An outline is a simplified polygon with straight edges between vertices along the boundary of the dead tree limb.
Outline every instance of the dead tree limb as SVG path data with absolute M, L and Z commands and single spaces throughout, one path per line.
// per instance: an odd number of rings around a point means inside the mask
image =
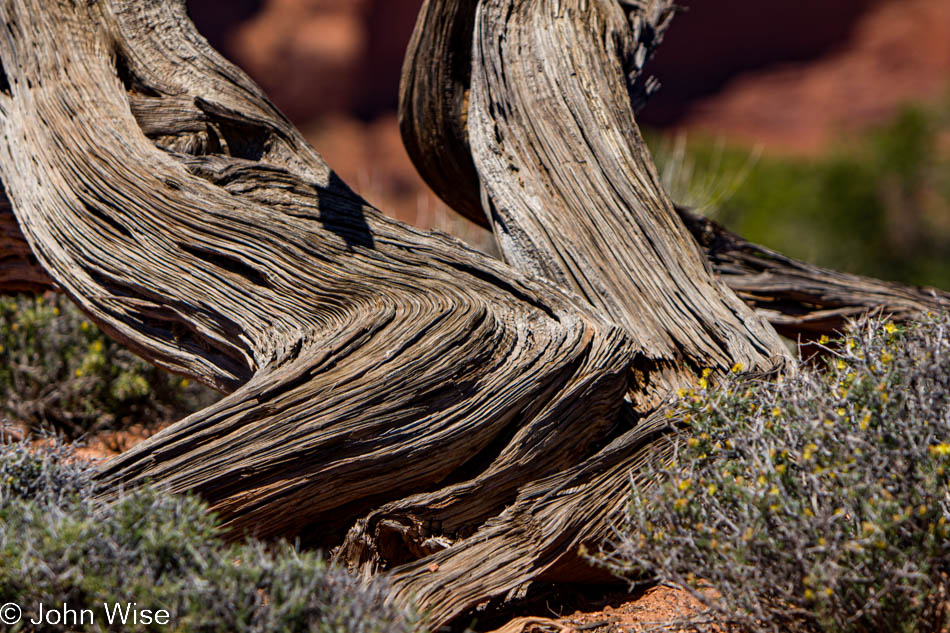
M 887 315 L 896 320 L 907 320 L 922 313 L 950 309 L 950 293 L 935 288 L 910 286 L 827 269 L 791 258 L 768 248 L 751 243 L 725 229 L 716 223 L 682 208 L 677 208 L 678 213 L 704 252 L 707 260 L 722 280 L 782 334 L 790 338 L 808 340 L 843 331 L 847 321 L 868 313 Z
M 644 30 L 631 27 L 647 18 L 662 25 L 671 11 L 669 2 L 652 2 L 642 8 L 624 7 L 615 0 L 542 2 L 490 0 L 480 3 L 475 25 L 468 135 L 480 180 L 482 201 L 505 259 L 517 269 L 551 280 L 574 291 L 630 334 L 642 356 L 636 367 L 650 378 L 655 394 L 646 390 L 642 377 L 634 388 L 649 407 L 677 387 L 692 383 L 703 368 L 726 371 L 736 363 L 759 368 L 784 357 L 785 349 L 773 330 L 710 274 L 695 243 L 680 221 L 663 189 L 634 119 L 625 60 L 637 58 Z
M 483 523 L 516 499 L 518 488 L 581 463 L 621 432 L 618 419 L 634 349 L 626 334 L 577 298 L 547 283 L 531 280 L 449 238 L 427 235 L 381 216 L 348 189 L 242 74 L 222 59 L 193 31 L 182 2 L 5 0 L 0 6 L 0 51 L 7 89 L 0 99 L 0 171 L 21 228 L 43 268 L 102 328 L 152 361 L 232 394 L 107 464 L 100 476 L 118 486 L 157 481 L 176 491 L 195 491 L 209 500 L 234 531 L 300 537 L 311 544 L 333 545 L 361 515 L 399 499 L 438 491 L 451 505 L 429 510 L 467 519 L 454 533 L 428 517 L 426 525 L 450 544 L 466 532 L 479 536 Z M 469 590 L 436 600 L 445 618 L 498 590 L 483 578 L 468 577 Z M 453 555 L 457 574 L 464 574 L 465 555 Z M 403 577 L 405 593 L 420 579 Z M 418 547 L 410 536 L 402 550 Z
M 416 598 L 442 623 L 479 602 L 536 578 L 578 577 L 577 545 L 598 542 L 623 506 L 630 473 L 669 450 L 667 430 L 655 407 L 670 386 L 688 382 L 699 367 L 771 367 L 785 356 L 773 331 L 714 276 L 658 184 L 631 113 L 643 46 L 667 19 L 669 3 L 604 0 L 430 2 L 423 11 L 420 28 L 446 28 L 446 40 L 418 32 L 403 93 L 416 95 L 402 129 L 445 123 L 445 143 L 422 139 L 415 155 L 433 146 L 440 163 L 473 212 L 486 207 L 507 258 L 520 272 L 445 237 L 422 232 L 383 217 L 346 186 L 246 76 L 215 53 L 190 25 L 182 0 L 0 0 L 0 173 L 22 233 L 10 232 L 13 246 L 26 242 L 44 271 L 108 333 L 160 366 L 194 377 L 230 395 L 105 464 L 99 477 L 119 487 L 154 482 L 205 496 L 236 534 L 300 537 L 307 545 L 338 546 L 337 557 L 370 571 L 390 570 L 400 599 Z M 431 53 L 470 30 L 471 40 L 445 62 Z M 435 14 L 451 20 L 426 27 Z

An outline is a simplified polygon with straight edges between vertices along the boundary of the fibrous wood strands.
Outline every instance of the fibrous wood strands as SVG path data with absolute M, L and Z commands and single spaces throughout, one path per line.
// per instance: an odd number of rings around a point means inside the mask
M 407 62 L 401 116 L 407 143 L 424 176 L 460 211 L 492 225 L 508 264 L 493 260 L 448 237 L 416 230 L 382 216 L 344 184 L 246 76 L 216 53 L 194 30 L 181 0 L 0 0 L 0 173 L 16 220 L 2 207 L 4 290 L 62 289 L 109 334 L 160 366 L 195 377 L 227 394 L 220 402 L 175 424 L 104 465 L 98 476 L 118 488 L 152 482 L 207 498 L 235 534 L 297 538 L 309 545 L 334 548 L 338 559 L 369 572 L 391 571 L 398 600 L 416 599 L 438 624 L 533 579 L 581 578 L 578 545 L 599 543 L 624 505 L 631 475 L 669 450 L 668 428 L 657 409 L 671 387 L 690 383 L 699 368 L 772 368 L 786 356 L 775 332 L 757 312 L 773 292 L 798 300 L 795 327 L 819 323 L 802 316 L 822 287 L 815 281 L 804 294 L 768 282 L 769 260 L 753 247 L 694 219 L 684 223 L 662 191 L 633 119 L 633 106 L 651 89 L 637 74 L 670 18 L 669 3 L 603 0 L 425 2 Z M 888 288 L 873 300 L 926 303 L 938 299 Z M 775 256 L 781 274 L 821 275 Z M 868 295 L 844 298 L 858 308 Z M 721 280 L 744 292 L 744 303 Z

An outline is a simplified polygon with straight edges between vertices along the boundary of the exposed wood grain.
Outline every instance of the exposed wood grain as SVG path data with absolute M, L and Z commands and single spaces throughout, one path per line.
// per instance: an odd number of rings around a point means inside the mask
M 401 133 L 406 150 L 421 176 L 434 192 L 454 210 L 483 227 L 491 228 L 480 203 L 477 173 L 468 144 L 466 128 L 471 68 L 472 41 L 477 0 L 424 0 L 405 58 L 399 92 L 399 120 Z
M 333 545 L 359 517 L 387 502 L 440 490 L 477 529 L 516 499 L 519 487 L 571 467 L 604 446 L 619 430 L 617 418 L 635 351 L 625 333 L 577 298 L 544 281 L 533 281 L 445 236 L 429 235 L 383 217 L 349 190 L 247 80 L 196 36 L 180 2 L 3 0 L 0 57 L 11 90 L 0 98 L 0 170 L 25 238 L 57 283 L 105 330 L 160 365 L 198 378 L 230 394 L 215 405 L 172 426 L 105 465 L 99 477 L 117 486 L 156 481 L 175 491 L 195 491 L 209 500 L 231 528 L 264 536 L 297 536 L 312 544 Z M 473 578 L 464 597 L 441 596 L 443 613 L 459 612 L 471 595 L 494 595 L 489 579 Z
M 710 273 L 695 243 L 675 213 L 663 189 L 634 119 L 623 60 L 644 56 L 630 24 L 640 21 L 631 7 L 626 11 L 614 0 L 562 0 L 558 2 L 527 2 L 519 0 L 484 0 L 477 12 L 468 135 L 493 229 L 505 259 L 516 268 L 549 279 L 576 292 L 629 333 L 643 355 L 638 366 L 661 378 L 652 381 L 656 392 L 644 394 L 646 407 L 654 405 L 673 388 L 691 381 L 702 368 L 726 371 L 735 363 L 766 370 L 784 356 L 784 347 L 773 330 Z
M 246 76 L 209 47 L 188 21 L 183 0 L 0 0 L 0 171 L 19 229 L 0 208 L 0 224 L 10 227 L 0 253 L 19 253 L 25 290 L 56 284 L 108 333 L 160 366 L 195 377 L 229 395 L 105 464 L 98 477 L 116 487 L 154 483 L 204 496 L 236 535 L 299 537 L 306 545 L 337 546 L 336 557 L 369 573 L 390 570 L 398 600 L 416 599 L 440 624 L 531 579 L 579 578 L 578 546 L 599 543 L 624 507 L 627 487 L 650 459 L 665 459 L 671 448 L 669 430 L 656 404 L 701 367 L 771 367 L 786 354 L 774 332 L 716 278 L 660 188 L 631 110 L 649 91 L 638 75 L 670 16 L 668 1 L 562 0 L 431 1 L 424 6 L 403 85 L 403 132 L 419 141 L 415 157 L 442 143 L 423 163 L 442 196 L 456 183 L 463 213 L 487 208 L 511 268 L 442 235 L 424 233 L 384 217 L 345 185 Z M 734 241 L 728 250 L 710 248 L 708 255 L 753 303 L 782 287 L 748 280 L 763 252 Z M 447 48 L 454 55 L 437 62 L 432 52 Z M 38 263 L 50 276 L 29 278 Z
M 484 600 L 486 595 L 501 595 L 531 580 L 581 581 L 593 571 L 578 559 L 581 545 L 594 549 L 600 546 L 626 510 L 630 485 L 650 485 L 642 476 L 650 464 L 656 467 L 670 458 L 674 445 L 663 410 L 658 410 L 615 439 L 612 443 L 580 464 L 522 487 L 516 501 L 502 513 L 486 522 L 478 532 L 448 548 L 393 570 L 392 583 L 403 601 L 413 597 L 429 609 L 435 622 L 448 621 Z
M 473 44 L 477 0 L 424 0 L 405 58 L 400 88 L 399 120 L 403 140 L 409 155 L 423 179 L 450 207 L 479 225 L 490 228 L 491 224 L 482 207 L 479 186 L 479 175 L 472 158 L 467 129 L 471 82 Z M 674 14 L 674 6 L 670 0 L 610 0 L 627 17 L 629 33 L 618 61 L 622 64 L 632 107 L 640 109 L 658 85 L 655 79 L 643 76 L 644 66 L 661 42 Z
M 886 315 L 898 321 L 907 320 L 924 312 L 950 309 L 950 293 L 935 288 L 910 286 L 827 269 L 794 259 L 772 250 L 749 242 L 725 229 L 716 223 L 678 207 L 678 212 L 694 237 L 704 250 L 707 260 L 723 281 L 785 336 L 807 340 L 842 331 L 848 321 L 869 312 Z

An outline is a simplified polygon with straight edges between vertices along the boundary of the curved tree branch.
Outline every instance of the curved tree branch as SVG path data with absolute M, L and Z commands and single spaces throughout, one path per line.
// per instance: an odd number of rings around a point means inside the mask
M 784 347 L 772 329 L 711 275 L 695 243 L 680 221 L 662 188 L 634 119 L 623 60 L 638 57 L 639 44 L 630 25 L 639 21 L 636 11 L 624 11 L 615 0 L 564 0 L 555 3 L 487 0 L 478 7 L 468 133 L 481 181 L 483 199 L 505 259 L 518 269 L 547 278 L 582 295 L 596 309 L 626 329 L 644 355 L 640 365 L 663 377 L 646 406 L 653 405 L 673 388 L 690 383 L 703 367 L 726 371 L 736 362 L 766 370 L 785 355 Z
M 887 315 L 896 320 L 907 320 L 927 311 L 950 309 L 950 293 L 935 288 L 915 287 L 827 269 L 809 264 L 747 241 L 710 220 L 696 215 L 684 208 L 677 208 L 678 213 L 704 252 L 707 260 L 723 281 L 784 336 L 808 340 L 843 331 L 847 321 L 869 312 Z
M 298 537 L 306 544 L 337 548 L 337 558 L 370 571 L 390 570 L 399 599 L 418 598 L 440 624 L 485 599 L 537 578 L 578 577 L 577 546 L 598 541 L 625 504 L 622 489 L 647 459 L 663 459 L 671 448 L 664 418 L 656 408 L 672 386 L 690 382 L 699 367 L 770 367 L 786 355 L 776 334 L 715 277 L 657 182 L 632 116 L 639 93 L 633 78 L 668 19 L 669 3 L 602 0 L 429 2 L 423 11 L 403 87 L 403 129 L 425 161 L 428 180 L 471 214 L 486 207 L 512 269 L 444 236 L 427 234 L 383 217 L 346 186 L 248 78 L 212 50 L 189 23 L 182 0 L 1 0 L 0 171 L 22 234 L 11 231 L 11 250 L 28 243 L 41 267 L 107 332 L 162 367 L 196 377 L 230 395 L 105 464 L 98 476 L 115 486 L 155 483 L 205 496 L 236 534 Z M 439 50 L 454 53 L 423 73 Z
M 215 405 L 182 421 L 108 463 L 99 476 L 117 486 L 159 481 L 174 491 L 192 490 L 206 497 L 234 531 L 297 537 L 312 544 L 333 545 L 362 514 L 401 498 L 438 491 L 469 519 L 477 541 L 486 522 L 516 499 L 518 488 L 580 463 L 615 437 L 634 350 L 625 334 L 572 295 L 544 282 L 532 281 L 449 238 L 424 234 L 382 216 L 345 187 L 258 91 L 193 32 L 181 2 L 4 0 L 0 5 L 0 57 L 11 91 L 0 99 L 0 170 L 24 236 L 52 278 L 105 330 L 155 362 L 232 393 Z M 456 613 L 470 604 L 468 597 L 441 595 L 443 613 Z M 498 588 L 475 576 L 466 595 L 492 595 Z

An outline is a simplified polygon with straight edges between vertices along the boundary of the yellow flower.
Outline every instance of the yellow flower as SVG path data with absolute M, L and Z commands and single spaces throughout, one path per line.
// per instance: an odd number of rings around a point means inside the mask
M 710 368 L 704 368 L 702 372 L 702 376 L 703 378 L 707 378 L 711 375 L 713 370 Z
M 688 503 L 687 498 L 678 498 L 674 503 L 674 508 L 677 510 L 681 510 L 685 508 Z
M 769 490 L 769 494 L 773 496 L 776 496 L 780 494 L 780 491 L 778 487 L 774 486 Z
M 778 474 L 783 475 L 786 471 L 786 465 L 784 464 L 779 464 L 775 466 L 775 470 Z
M 692 481 L 690 479 L 686 479 L 686 480 L 681 481 L 678 486 L 679 491 L 686 491 L 690 489 L 692 485 Z
M 845 409 L 841 407 L 840 407 L 835 410 L 835 413 L 840 417 L 844 417 L 847 413 Z
M 707 378 L 703 377 L 699 379 L 698 384 L 700 388 L 704 390 L 708 388 L 708 383 Z
M 862 419 L 859 424 L 859 428 L 863 431 L 867 430 L 871 419 L 871 415 L 869 411 Z
M 888 321 L 884 326 L 885 331 L 889 334 L 893 334 L 897 331 L 897 327 L 892 322 Z
M 711 484 L 707 487 L 707 491 L 709 495 L 715 495 L 718 489 L 716 485 L 715 484 Z
M 684 388 L 680 388 L 677 390 L 677 394 L 680 398 L 684 398 L 689 392 Z
M 824 591 L 825 595 L 828 597 L 832 596 L 833 594 L 833 589 L 830 587 L 826 587 Z
M 771 414 L 773 417 L 777 417 L 781 415 L 781 410 L 780 408 L 776 406 L 771 410 Z
M 59 307 L 54 307 L 52 311 L 54 316 L 58 316 L 60 314 L 60 310 Z
M 80 329 L 85 332 L 89 329 L 90 325 L 88 321 L 83 320 L 80 325 Z
M 840 370 L 844 370 L 846 368 L 846 364 L 844 360 L 840 359 L 838 359 L 836 363 L 836 367 Z
M 736 373 L 736 374 L 740 373 L 745 369 L 745 365 L 741 362 L 738 362 L 732 366 L 731 371 L 732 373 Z
M 187 378 L 183 378 L 180 383 L 180 388 L 185 388 L 189 386 L 190 382 L 191 381 Z
M 827 335 L 822 335 L 819 340 L 820 345 L 824 345 L 828 343 L 830 339 Z
M 103 344 L 101 340 L 97 339 L 91 343 L 89 347 L 92 352 L 96 353 L 101 352 L 103 348 Z
M 764 486 L 767 484 L 767 480 L 765 476 L 764 475 L 760 475 L 757 480 L 757 482 L 760 486 Z
M 75 371 L 75 375 L 77 378 L 82 376 L 83 374 L 83 372 L 81 368 L 77 368 Z
M 820 537 L 818 540 L 818 545 L 823 547 L 827 545 L 827 541 L 824 537 Z
M 810 589 L 806 589 L 804 593 L 804 596 L 806 600 L 812 600 L 816 597 L 815 596 L 814 592 Z
M 889 352 L 884 352 L 881 356 L 881 362 L 884 364 L 888 364 L 894 360 L 894 355 Z

